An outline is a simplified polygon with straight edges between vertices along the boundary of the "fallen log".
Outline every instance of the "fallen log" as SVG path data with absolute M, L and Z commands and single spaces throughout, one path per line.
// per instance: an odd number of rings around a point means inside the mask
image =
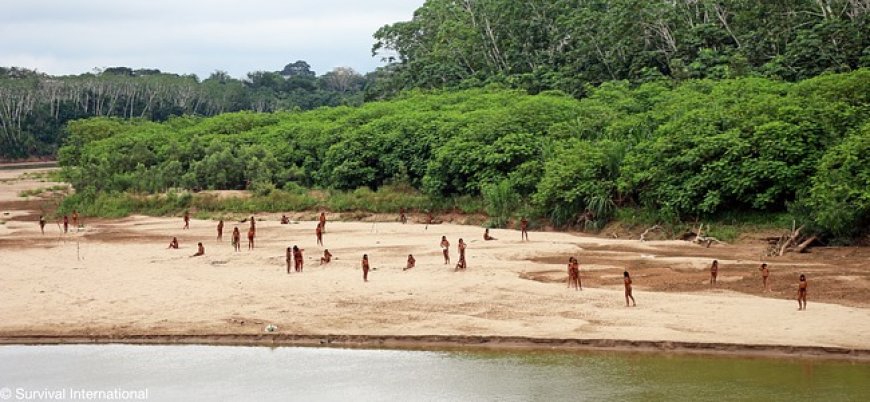
M 705 243 L 706 243 L 705 249 L 710 247 L 712 243 L 723 244 L 727 244 L 722 241 L 721 241 L 714 237 L 701 237 L 696 239 L 696 242 L 700 244 Z
M 778 254 L 779 256 L 783 256 L 789 246 L 795 242 L 799 235 L 801 230 L 803 229 L 803 226 L 796 228 L 792 233 L 792 234 L 788 239 L 781 247 Z
M 806 249 L 808 247 L 814 242 L 817 240 L 817 236 L 812 236 L 802 242 L 795 248 L 794 247 L 794 252 L 801 253 L 803 253 Z
M 655 225 L 645 230 L 640 236 L 640 241 L 646 241 L 645 238 L 650 232 L 656 230 L 660 230 L 662 229 L 661 226 L 657 225 Z

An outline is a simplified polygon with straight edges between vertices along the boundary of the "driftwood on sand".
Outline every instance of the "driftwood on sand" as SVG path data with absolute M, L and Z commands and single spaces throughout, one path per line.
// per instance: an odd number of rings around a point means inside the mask
M 783 256 L 786 252 L 804 253 L 815 243 L 819 240 L 817 236 L 813 235 L 804 237 L 801 233 L 805 226 L 796 227 L 793 223 L 792 230 L 777 237 L 773 236 L 761 238 L 769 243 L 766 255 L 771 256 Z

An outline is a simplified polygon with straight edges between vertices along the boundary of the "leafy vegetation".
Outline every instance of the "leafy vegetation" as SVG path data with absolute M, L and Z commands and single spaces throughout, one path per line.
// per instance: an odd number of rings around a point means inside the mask
M 622 80 L 590 89 L 581 101 L 556 90 L 534 95 L 497 86 L 459 91 L 407 92 L 390 101 L 370 102 L 358 107 L 323 108 L 306 112 L 232 113 L 211 117 L 174 117 L 163 123 L 107 117 L 70 122 L 68 140 L 59 153 L 64 177 L 78 190 L 71 203 L 84 206 L 118 199 L 120 191 L 134 193 L 121 196 L 153 201 L 155 197 L 135 194 L 171 194 L 178 189 L 252 189 L 256 196 L 233 208 L 263 210 L 307 209 L 316 204 L 336 210 L 364 209 L 381 212 L 397 211 L 399 207 L 422 209 L 453 204 L 455 209 L 477 211 L 485 208 L 495 224 L 502 225 L 519 214 L 546 219 L 559 226 L 583 225 L 595 230 L 625 208 L 652 211 L 655 221 L 712 219 L 729 213 L 760 214 L 792 212 L 824 233 L 855 235 L 867 229 L 869 179 L 866 154 L 870 111 L 870 70 L 825 75 L 795 83 L 754 77 L 718 80 L 655 81 L 633 86 Z M 324 188 L 330 198 L 310 199 L 306 188 Z
M 368 98 L 388 95 L 407 88 L 467 88 L 496 82 L 535 93 L 554 88 L 581 98 L 587 91 L 587 85 L 619 80 L 641 83 L 665 77 L 678 80 L 702 78 L 720 79 L 755 75 L 797 81 L 828 72 L 843 72 L 870 66 L 870 4 L 865 0 L 798 0 L 776 1 L 698 0 L 531 0 L 519 2 L 511 0 L 428 0 L 410 20 L 384 26 L 375 33 L 374 54 L 382 53 L 391 64 L 381 70 L 381 81 L 369 88 Z
M 25 197 L 38 196 L 44 193 L 61 194 L 67 193 L 70 189 L 69 185 L 62 185 L 57 185 L 32 189 L 28 190 L 24 190 L 18 193 L 18 197 Z
M 65 134 L 63 128 L 68 121 L 89 117 L 112 117 L 164 121 L 171 116 L 186 115 L 213 116 L 221 113 L 248 110 L 263 112 L 281 110 L 307 110 L 319 107 L 361 103 L 366 78 L 349 68 L 339 67 L 318 77 L 303 60 L 288 64 L 282 71 L 257 71 L 248 74 L 245 80 L 234 79 L 224 72 L 217 71 L 201 82 L 197 76 L 165 73 L 152 69 L 133 69 L 126 67 L 115 67 L 75 76 L 50 76 L 21 68 L 0 68 L 0 158 L 18 158 L 32 156 L 54 155 Z
M 249 196 L 233 196 L 225 197 L 212 193 L 194 193 L 182 190 L 171 190 L 165 193 L 151 194 L 124 192 L 87 192 L 70 195 L 63 200 L 55 214 L 64 215 L 76 210 L 86 216 L 121 217 L 134 213 L 162 216 L 169 215 L 179 215 L 185 211 L 194 210 L 198 217 L 232 216 L 244 216 L 251 213 L 265 212 L 312 211 L 328 210 L 338 212 L 396 213 L 402 208 L 411 213 L 422 213 L 426 211 L 447 212 L 458 210 L 466 214 L 480 214 L 484 212 L 482 203 L 477 199 L 469 197 L 445 198 L 434 199 L 418 192 L 399 186 L 386 186 L 374 191 L 364 187 L 353 191 L 296 189 L 290 190 L 275 190 L 267 194 L 253 194 Z

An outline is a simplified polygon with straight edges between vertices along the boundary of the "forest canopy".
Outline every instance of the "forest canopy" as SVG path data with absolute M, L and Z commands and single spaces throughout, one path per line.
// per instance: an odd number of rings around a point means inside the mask
M 638 83 L 665 77 L 676 79 L 705 78 L 720 79 L 752 75 L 796 81 L 828 72 L 843 72 L 870 66 L 870 0 L 785 0 L 775 1 L 707 0 L 428 0 L 415 13 L 411 20 L 386 25 L 376 32 L 373 53 L 391 61 L 388 78 L 377 84 L 384 95 L 408 88 L 461 88 L 496 82 L 536 93 L 543 90 L 556 89 L 580 97 L 588 86 L 615 80 L 627 80 Z
M 654 81 L 635 86 L 626 81 L 613 81 L 591 89 L 582 100 L 554 90 L 534 95 L 497 86 L 459 91 L 405 92 L 392 100 L 306 111 L 265 113 L 239 112 L 210 117 L 173 117 L 162 123 L 141 119 L 95 118 L 70 122 L 68 139 L 59 154 L 66 178 L 83 194 L 124 191 L 156 193 L 174 189 L 251 189 L 265 193 L 277 188 L 318 187 L 336 189 L 376 188 L 391 183 L 405 183 L 434 198 L 464 195 L 482 196 L 492 204 L 504 193 L 527 200 L 535 214 L 558 225 L 573 225 L 583 218 L 597 226 L 611 218 L 617 208 L 637 206 L 657 210 L 663 216 L 686 218 L 708 217 L 734 210 L 767 212 L 792 211 L 818 230 L 838 236 L 849 236 L 866 229 L 870 207 L 870 158 L 866 158 L 870 121 L 870 69 L 848 73 L 828 74 L 795 83 L 756 77 L 716 80 Z

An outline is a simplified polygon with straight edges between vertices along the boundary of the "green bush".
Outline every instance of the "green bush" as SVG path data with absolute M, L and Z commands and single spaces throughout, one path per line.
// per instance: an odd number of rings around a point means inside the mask
M 847 138 L 840 144 L 828 150 L 820 161 L 818 172 L 812 179 L 812 185 L 808 192 L 808 198 L 804 200 L 809 208 L 809 216 L 817 227 L 837 237 L 846 238 L 857 236 L 870 232 L 870 122 Z

